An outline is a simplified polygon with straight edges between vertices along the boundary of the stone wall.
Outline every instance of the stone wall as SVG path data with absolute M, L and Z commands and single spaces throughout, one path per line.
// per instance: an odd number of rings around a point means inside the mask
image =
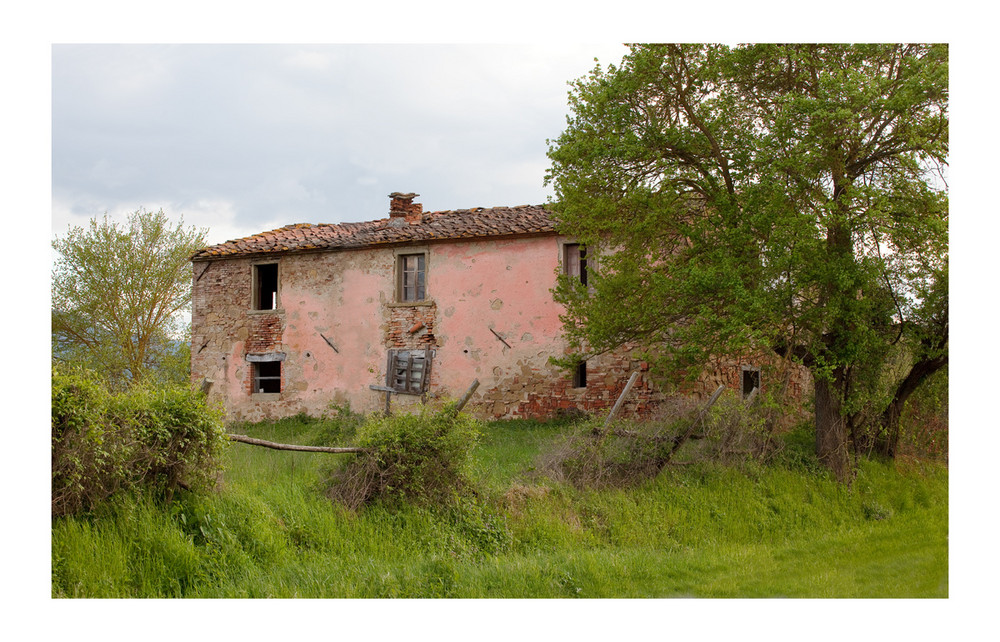
M 619 397 L 632 373 L 640 373 L 620 411 L 619 416 L 648 420 L 662 410 L 661 406 L 679 396 L 698 402 L 707 400 L 720 384 L 740 394 L 744 367 L 760 369 L 761 388 L 766 391 L 786 391 L 790 398 L 801 399 L 812 392 L 809 372 L 802 367 L 785 365 L 775 356 L 755 355 L 737 359 L 718 359 L 709 364 L 697 380 L 669 388 L 655 379 L 647 362 L 632 357 L 633 348 L 625 348 L 587 361 L 587 387 L 574 388 L 571 374 L 544 363 L 522 364 L 516 373 L 508 377 L 496 376 L 475 404 L 475 411 L 482 416 L 497 418 L 511 417 L 544 418 L 575 409 L 594 415 L 608 411 Z

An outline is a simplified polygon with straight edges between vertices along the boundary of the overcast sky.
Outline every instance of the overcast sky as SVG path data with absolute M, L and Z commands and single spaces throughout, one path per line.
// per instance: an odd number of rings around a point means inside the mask
M 545 184 L 547 139 L 555 139 L 566 125 L 568 82 L 588 74 L 598 57 L 602 65 L 619 62 L 626 49 L 619 43 L 591 45 L 99 45 L 54 45 L 52 51 L 52 214 L 54 235 L 106 213 L 118 219 L 140 207 L 164 210 L 171 219 L 210 229 L 209 242 L 216 243 L 288 224 L 372 220 L 387 216 L 390 191 L 417 192 L 425 211 L 542 203 L 553 193 Z

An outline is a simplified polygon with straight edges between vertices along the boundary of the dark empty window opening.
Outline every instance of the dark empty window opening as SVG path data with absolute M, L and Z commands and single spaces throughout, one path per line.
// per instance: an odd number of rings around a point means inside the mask
M 270 361 L 268 362 L 257 362 L 253 364 L 253 392 L 258 393 L 280 393 L 281 383 L 281 361 Z
M 748 366 L 744 366 L 742 370 L 742 397 L 745 398 L 749 396 L 755 388 L 760 388 L 760 369 Z
M 263 264 L 254 266 L 254 309 L 261 310 L 273 310 L 278 308 L 278 266 L 275 262 L 274 264 Z
M 389 360 L 387 374 L 387 386 L 399 393 L 408 394 L 423 394 L 427 389 L 429 383 L 433 352 L 428 350 L 392 350 L 389 354 Z
M 398 265 L 399 281 L 399 300 L 404 302 L 417 301 L 423 301 L 426 297 L 426 289 L 425 285 L 426 275 L 426 258 L 424 254 L 399 255 Z
M 587 258 L 587 254 L 586 247 L 579 244 L 564 244 L 564 272 L 568 275 L 577 277 L 582 284 L 586 285 L 588 281 Z
M 581 361 L 575 368 L 573 376 L 573 388 L 583 388 L 587 387 L 587 366 L 586 361 Z

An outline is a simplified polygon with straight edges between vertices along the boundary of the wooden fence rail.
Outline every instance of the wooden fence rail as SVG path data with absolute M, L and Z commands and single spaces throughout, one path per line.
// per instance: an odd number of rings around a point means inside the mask
M 227 434 L 227 438 L 233 441 L 279 450 L 310 452 L 341 453 L 366 453 L 366 449 L 355 447 L 334 447 L 306 446 L 290 444 L 283 444 L 249 437 L 244 435 L 234 434 Z

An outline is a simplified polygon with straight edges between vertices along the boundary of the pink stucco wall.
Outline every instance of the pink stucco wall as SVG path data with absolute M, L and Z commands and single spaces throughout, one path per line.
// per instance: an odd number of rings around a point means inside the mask
M 458 244 L 442 246 L 433 253 L 433 271 L 429 272 L 429 292 L 439 303 L 438 341 L 439 385 L 453 391 L 465 389 L 475 377 L 484 383 L 526 362 L 544 361 L 562 347 L 559 307 L 552 299 L 550 289 L 554 283 L 560 249 L 555 236 L 517 241 L 501 241 L 488 244 Z
M 369 390 L 369 384 L 385 385 L 386 351 L 401 341 L 419 341 L 420 334 L 389 337 L 389 328 L 394 317 L 406 313 L 409 306 L 394 305 L 396 250 L 390 247 L 350 251 L 287 255 L 276 258 L 279 265 L 279 311 L 249 311 L 253 261 L 246 259 L 214 261 L 199 279 L 202 268 L 196 264 L 192 332 L 192 378 L 199 382 L 204 376 L 215 381 L 211 394 L 224 402 L 229 418 L 255 420 L 305 412 L 316 415 L 328 409 L 331 403 L 350 405 L 353 410 L 368 411 L 384 407 L 384 394 Z M 429 397 L 458 397 L 477 377 L 484 387 L 532 369 L 548 371 L 547 356 L 563 351 L 557 307 L 550 294 L 559 262 L 560 243 L 556 235 L 508 240 L 436 243 L 418 247 L 427 252 L 427 296 L 431 303 L 408 311 L 426 315 L 434 332 L 427 346 L 435 350 Z M 284 352 L 282 393 L 267 395 L 253 394 L 248 387 L 253 366 L 244 360 L 250 342 L 257 347 L 253 351 Z M 280 335 L 271 345 L 256 327 L 267 317 L 280 321 Z M 419 396 L 393 395 L 393 406 L 401 408 L 420 401 Z

